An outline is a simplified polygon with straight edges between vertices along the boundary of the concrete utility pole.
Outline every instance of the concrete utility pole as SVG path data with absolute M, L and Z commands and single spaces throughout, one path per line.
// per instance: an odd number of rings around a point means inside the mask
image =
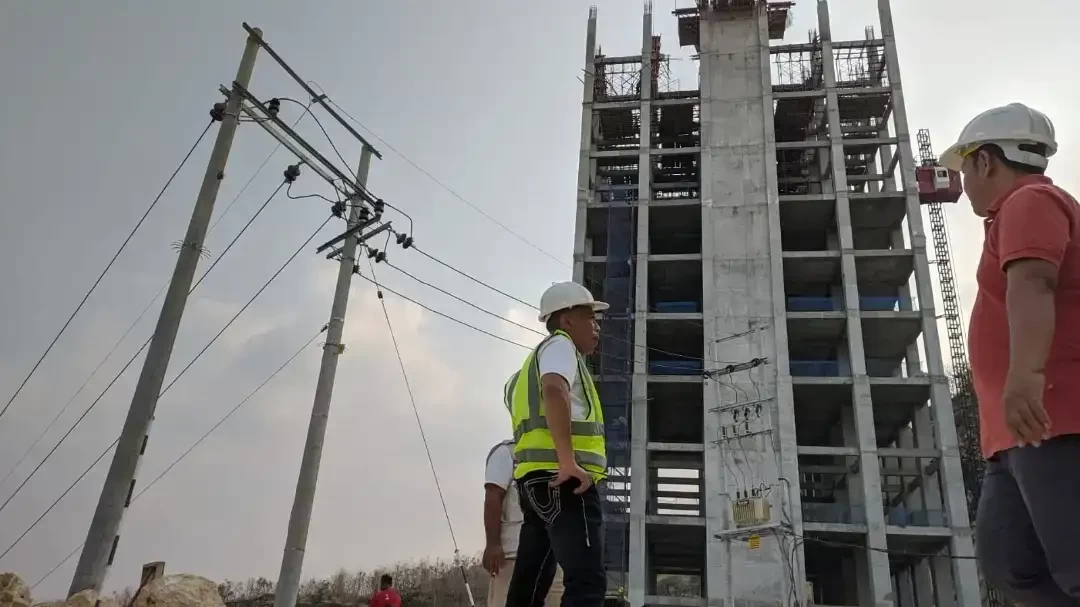
M 221 123 L 170 284 L 133 398 L 69 591 L 69 597 L 88 588 L 100 592 L 118 545 L 120 525 L 135 486 L 135 477 L 141 457 L 145 449 L 152 420 L 193 279 L 202 250 L 205 237 L 238 123 L 241 97 L 234 89 L 226 104 Z M 249 85 L 259 47 L 257 37 L 249 36 L 240 62 L 235 81 L 245 87 Z
M 336 286 L 327 333 L 308 432 L 291 513 L 281 567 L 276 589 L 274 607 L 295 607 L 301 578 L 303 563 L 334 383 L 338 358 L 343 348 L 341 342 L 351 283 L 360 235 L 358 231 L 352 231 L 343 243 Z M 366 185 L 373 149 L 364 145 L 357 173 L 357 181 L 362 187 Z M 358 197 L 350 207 L 347 226 L 352 229 L 360 220 L 360 210 L 363 206 Z

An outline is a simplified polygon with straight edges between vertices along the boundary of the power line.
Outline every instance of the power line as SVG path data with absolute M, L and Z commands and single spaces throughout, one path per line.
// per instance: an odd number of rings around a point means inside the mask
M 852 542 L 847 542 L 835 540 L 830 540 L 808 536 L 800 535 L 791 530 L 784 528 L 783 533 L 804 541 L 837 547 L 864 549 L 893 556 L 901 556 L 913 558 L 947 558 L 951 560 L 977 560 L 976 556 L 968 556 L 948 554 L 938 554 L 904 551 L 885 548 L 878 548 Z
M 88 385 L 104 365 L 108 361 L 131 332 L 138 324 L 157 300 L 165 291 L 171 281 L 166 281 L 157 293 L 109 351 L 99 362 L 83 383 L 7 473 L 0 482 L 0 489 L 24 461 L 75 400 Z M 223 218 L 227 215 L 233 206 L 267 164 L 281 144 L 279 143 L 252 175 L 207 231 L 208 236 Z M 219 256 L 212 266 L 203 275 L 199 280 L 200 283 L 232 246 L 254 219 L 254 216 Z M 269 201 L 269 200 L 256 213 L 256 218 Z M 141 347 L 139 352 L 148 345 L 148 341 Z M 294 125 L 300 121 L 299 118 Z
M 306 113 L 310 115 L 314 120 L 338 158 L 346 168 L 345 171 L 355 178 L 357 173 L 348 168 L 349 164 L 344 158 L 326 129 L 316 115 L 310 109 L 311 103 L 306 105 L 294 99 L 287 97 L 280 97 L 276 99 L 284 101 L 288 101 L 303 107 Z
M 413 245 L 411 248 L 425 257 L 462 276 L 492 291 L 502 295 L 525 306 L 538 311 L 538 307 L 519 298 L 497 288 L 441 260 Z
M 373 279 L 368 277 L 357 271 L 356 273 L 360 278 L 377 286 L 380 290 L 389 292 L 418 306 L 427 311 L 463 326 L 496 339 L 527 350 L 532 350 L 534 347 L 525 345 L 507 338 L 502 337 L 432 308 L 414 299 L 375 282 Z
M 46 349 L 0 412 L 0 417 L 3 416 L 55 345 L 71 323 L 129 243 L 150 213 L 157 205 L 165 192 L 191 156 L 215 121 L 211 120 L 205 128 L 156 196 L 110 260 Z
M 287 260 L 228 322 L 217 334 L 159 394 L 159 398 L 181 378 L 209 348 L 235 321 L 317 235 L 334 216 L 330 215 Z M 79 424 L 100 401 L 112 386 L 141 353 L 141 348 L 114 377 L 106 387 L 53 447 L 45 457 L 34 469 L 31 473 L 0 506 L 1 512 L 33 477 L 71 434 Z M 200 280 L 204 278 L 214 266 L 210 267 Z M 143 348 L 148 344 L 148 339 Z
M 546 337 L 546 334 L 531 327 L 527 326 L 495 313 L 439 287 L 423 280 L 387 261 L 386 264 L 390 267 L 405 275 L 419 283 L 429 287 L 477 310 L 494 317 L 536 334 L 542 337 Z
M 440 312 L 418 301 L 386 287 L 365 276 L 354 269 L 355 273 L 363 279 L 376 284 L 380 289 L 388 291 L 413 303 L 428 311 L 466 327 L 494 338 L 531 351 L 533 346 L 528 346 L 500 336 L 465 322 L 448 314 Z M 696 361 L 707 362 L 715 362 L 726 365 L 719 369 L 702 371 L 702 375 L 707 378 L 718 377 L 754 368 L 768 362 L 765 358 L 757 358 L 739 363 L 723 363 L 719 361 L 710 361 L 696 357 L 686 357 Z M 424 281 L 392 265 L 391 266 L 417 281 L 437 290 L 486 314 L 535 333 L 539 332 L 517 322 L 491 311 Z M 628 358 L 607 354 L 607 357 L 624 362 L 636 362 Z M 667 353 L 667 351 L 653 348 L 646 348 L 652 350 Z M 608 337 L 619 339 L 614 336 L 608 335 Z
M 725 367 L 742 365 L 745 361 L 724 361 L 684 354 L 650 346 L 638 344 L 616 335 L 601 332 L 603 336 L 629 345 L 637 349 L 641 349 L 685 360 L 696 361 L 718 365 Z M 494 292 L 535 310 L 539 311 L 538 307 L 506 292 L 424 251 L 413 244 L 410 249 L 416 251 L 425 257 L 462 276 Z M 493 316 L 531 331 L 544 335 L 535 330 L 481 308 L 470 302 L 464 302 L 469 305 Z M 766 327 L 756 327 L 746 331 L 725 336 L 717 341 L 725 341 L 752 334 Z M 459 300 L 464 300 L 407 273 L 413 279 Z M 635 360 L 607 355 L 625 362 L 635 362 Z M 390 266 L 401 271 L 396 266 Z
M 257 387 L 221 418 L 195 442 L 140 491 L 133 497 L 132 502 L 136 500 L 158 482 L 217 429 L 241 408 L 263 388 L 287 367 L 322 334 L 326 331 L 327 327 L 325 324 L 320 330 Z
M 0 489 L 4 486 L 13 473 L 19 468 L 33 450 L 74 402 L 98 372 L 111 357 L 135 327 L 153 306 L 157 299 L 164 291 L 169 283 L 167 282 L 156 295 L 108 352 L 101 360 L 87 378 L 73 395 L 11 468 L 0 482 Z
M 378 297 L 395 351 L 418 427 L 428 461 L 454 547 L 456 557 L 460 557 L 460 551 L 448 510 L 443 492 L 423 426 L 409 378 L 385 303 L 384 298 L 375 273 L 374 264 L 369 256 L 368 262 L 377 291 Z M 459 561 L 458 564 L 469 595 L 470 604 L 474 604 L 467 577 Z
M 543 249 L 462 196 L 432 174 L 406 156 L 381 137 L 350 114 L 332 99 L 327 96 L 327 101 L 340 111 L 353 122 L 361 128 L 369 133 L 376 139 L 420 172 L 453 196 L 522 242 L 568 269 L 570 266 L 556 256 Z
M 113 378 L 105 388 L 98 396 L 83 412 L 80 416 L 42 460 L 26 478 L 22 482 L 8 498 L 0 506 L 0 510 L 1 512 L 33 477 L 60 446 L 70 435 L 81 422 L 100 401 L 122 375 L 138 357 L 149 344 L 153 336 L 151 335 L 134 355 L 129 360 L 117 374 Z M 256 212 L 252 217 L 225 248 L 220 256 L 218 256 L 213 263 L 203 274 L 199 279 L 192 287 L 189 291 L 189 294 L 194 291 L 225 256 L 233 246 L 245 232 L 254 220 L 277 194 L 281 188 L 281 184 L 278 187 Z M 71 401 L 61 410 L 60 414 L 61 416 L 68 406 L 76 398 L 73 396 Z M 128 330 L 128 333 L 134 327 L 134 323 Z M 50 426 L 46 428 L 46 433 L 52 425 L 51 423 Z M 26 457 L 25 453 L 19 463 Z M 52 421 L 55 422 L 59 415 Z M 90 378 L 88 378 L 87 383 L 89 382 Z M 150 305 L 153 305 L 153 300 Z M 146 310 L 143 311 L 144 315 Z M 137 318 L 135 325 L 138 321 Z M 150 306 L 147 307 L 148 310 Z M 40 441 L 40 436 L 38 440 Z
M 131 504 L 135 503 L 140 497 L 165 476 L 219 427 L 233 415 L 287 367 L 327 329 L 325 325 L 316 334 L 242 400 L 222 417 L 196 441 L 139 492 L 132 497 Z M 85 544 L 80 544 L 36 582 L 32 588 L 36 587 L 79 551 Z M 79 480 L 84 476 L 111 450 L 118 440 L 116 440 L 84 471 Z M 51 505 L 38 519 L 38 522 L 52 509 Z M 67 491 L 53 503 L 53 507 L 61 500 Z M 68 491 L 76 485 L 78 480 L 69 487 Z M 23 535 L 29 532 L 32 526 Z
M 286 184 L 284 179 L 275 189 L 256 211 L 229 243 L 219 256 L 218 256 L 210 266 L 189 290 L 189 294 L 195 290 L 226 255 L 252 224 L 260 215 Z
M 294 260 L 335 216 L 331 215 L 315 230 L 271 276 L 226 324 L 179 373 L 162 391 L 162 395 L 177 382 L 217 340 L 246 310 Z
M 209 228 L 207 234 L 211 233 L 218 224 L 229 212 L 234 205 L 282 146 L 280 140 L 268 155 L 239 191 Z M 303 112 L 292 125 L 294 129 L 303 118 L 305 114 Z M 310 106 L 305 109 L 309 110 Z

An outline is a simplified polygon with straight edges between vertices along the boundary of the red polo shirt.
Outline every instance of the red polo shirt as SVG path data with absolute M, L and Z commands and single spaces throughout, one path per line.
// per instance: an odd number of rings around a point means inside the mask
M 369 607 L 402 607 L 401 599 L 396 589 L 391 587 L 385 590 L 379 590 L 373 594 L 369 603 Z
M 1012 261 L 1034 258 L 1050 262 L 1059 269 L 1055 332 L 1045 371 L 1046 381 L 1044 405 L 1051 422 L 1051 435 L 1080 434 L 1080 207 L 1072 197 L 1043 176 L 1025 176 L 1016 186 L 993 203 L 984 224 L 985 234 L 983 250 L 977 274 L 978 293 L 972 312 L 969 329 L 970 364 L 979 405 L 982 453 L 987 457 L 1018 445 L 1005 425 L 1002 396 L 1009 365 L 1009 328 L 1006 307 L 1006 285 L 1005 266 Z

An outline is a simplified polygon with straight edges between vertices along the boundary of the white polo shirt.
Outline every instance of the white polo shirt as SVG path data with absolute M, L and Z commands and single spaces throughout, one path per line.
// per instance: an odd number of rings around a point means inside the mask
M 589 405 L 579 373 L 577 351 L 572 341 L 564 335 L 555 335 L 547 341 L 539 351 L 537 357 L 540 377 L 552 373 L 562 376 L 570 387 L 571 407 L 571 419 L 581 421 L 586 420 L 589 412 Z
M 520 532 L 523 520 L 523 516 L 520 506 L 517 488 L 513 480 L 514 469 L 513 452 L 513 442 L 508 441 L 499 444 L 490 453 L 486 461 L 485 485 L 494 485 L 505 490 L 505 494 L 502 502 L 501 529 L 502 545 L 505 557 L 509 559 L 516 558 Z

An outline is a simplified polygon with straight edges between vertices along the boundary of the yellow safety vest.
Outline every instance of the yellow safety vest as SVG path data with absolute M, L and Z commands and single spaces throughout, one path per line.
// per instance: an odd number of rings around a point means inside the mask
M 544 470 L 557 470 L 558 462 L 554 442 L 546 422 L 537 355 L 541 348 L 554 336 L 561 335 L 570 338 L 564 331 L 560 330 L 544 340 L 527 356 L 521 369 L 507 383 L 504 397 L 511 410 L 515 442 L 515 478 L 520 478 L 529 473 Z M 571 420 L 571 438 L 576 461 L 584 469 L 597 481 L 606 477 L 606 451 L 602 408 L 593 378 L 587 368 L 581 355 L 575 349 L 579 375 L 589 408 L 586 420 Z

